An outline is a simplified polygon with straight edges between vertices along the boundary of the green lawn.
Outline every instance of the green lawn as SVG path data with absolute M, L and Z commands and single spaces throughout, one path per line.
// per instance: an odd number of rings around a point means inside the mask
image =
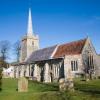
M 17 87 L 17 80 L 15 79 L 3 79 L 3 84 L 2 88 L 3 88 L 2 92 L 0 92 L 0 100 L 100 100 L 100 80 L 95 80 L 87 82 L 83 82 L 79 80 L 75 81 L 75 92 L 65 92 L 63 93 L 59 92 L 59 89 L 57 84 L 46 84 L 35 82 L 29 81 L 29 92 L 25 93 L 19 93 L 16 91 Z

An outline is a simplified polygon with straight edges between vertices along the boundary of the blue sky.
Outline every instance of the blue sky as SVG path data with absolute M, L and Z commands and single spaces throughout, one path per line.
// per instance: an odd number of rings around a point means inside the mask
M 96 49 L 97 53 L 100 53 L 100 44 L 99 46 L 100 40 L 100 0 L 4 0 L 0 0 L 0 41 L 3 40 L 9 40 L 12 44 L 18 40 L 22 38 L 21 37 L 25 35 L 27 31 L 28 10 L 29 7 L 31 7 L 32 11 L 33 25 L 33 29 L 35 33 L 39 35 L 40 39 L 40 47 L 45 47 L 57 44 L 58 43 L 63 43 L 81 39 L 87 37 L 87 35 L 89 36 L 92 41 L 94 46 Z M 31 1 L 31 5 L 29 2 Z

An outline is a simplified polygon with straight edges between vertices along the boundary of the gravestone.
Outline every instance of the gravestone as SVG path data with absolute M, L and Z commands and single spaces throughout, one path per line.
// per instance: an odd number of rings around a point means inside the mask
M 73 76 L 71 72 L 71 70 L 68 70 L 67 80 L 65 81 L 64 77 L 63 79 L 62 77 L 59 81 L 59 90 L 62 91 L 74 91 L 74 87 Z
M 22 77 L 18 79 L 18 92 L 27 92 L 28 90 L 28 79 L 24 77 Z
M 73 76 L 70 68 L 68 71 L 67 84 L 67 89 L 70 91 L 74 91 L 74 87 Z
M 59 90 L 62 91 L 74 91 L 74 83 L 72 79 L 68 79 L 67 81 L 63 80 L 65 79 L 63 78 L 59 80 Z
M 62 77 L 59 81 L 59 90 L 62 91 L 66 91 L 66 85 L 64 77 L 63 79 Z

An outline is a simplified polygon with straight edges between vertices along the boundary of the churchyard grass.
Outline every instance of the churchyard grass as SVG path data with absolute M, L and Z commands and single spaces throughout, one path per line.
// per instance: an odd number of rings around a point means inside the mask
M 58 84 L 46 84 L 37 82 L 29 81 L 29 91 L 24 93 L 19 93 L 17 90 L 17 80 L 15 79 L 3 79 L 2 93 L 1 91 L 0 94 L 0 100 L 100 100 L 100 80 L 94 80 L 87 82 L 78 80 L 77 78 L 75 81 L 75 91 L 73 92 L 67 92 L 69 91 L 63 92 L 59 92 Z

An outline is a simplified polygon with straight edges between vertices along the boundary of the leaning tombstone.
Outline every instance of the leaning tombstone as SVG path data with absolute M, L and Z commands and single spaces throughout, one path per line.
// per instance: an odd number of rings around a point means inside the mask
M 25 77 L 20 77 L 18 80 L 18 92 L 27 92 L 28 90 L 28 79 Z

